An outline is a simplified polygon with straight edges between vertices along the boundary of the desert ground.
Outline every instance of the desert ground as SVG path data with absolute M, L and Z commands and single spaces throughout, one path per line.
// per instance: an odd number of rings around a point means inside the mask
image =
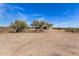
M 78 33 L 74 33 L 66 32 L 62 30 L 49 30 L 48 32 L 36 33 L 0 33 L 0 56 L 76 56 L 74 55 L 79 56 L 79 35 Z

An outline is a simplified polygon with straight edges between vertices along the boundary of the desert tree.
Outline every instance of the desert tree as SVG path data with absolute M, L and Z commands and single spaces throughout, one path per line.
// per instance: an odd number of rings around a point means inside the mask
M 32 24 L 30 25 L 33 26 L 34 29 L 41 29 L 39 30 L 48 29 L 51 27 L 52 27 L 53 24 L 51 24 L 48 22 L 41 20 L 33 20 Z
M 40 20 L 40 29 L 42 30 L 46 29 L 46 30 L 52 27 L 53 24 L 50 23 L 42 20 L 41 22 Z
M 39 29 L 40 22 L 37 20 L 33 20 L 33 23 L 32 21 L 31 25 L 33 28 L 34 29 Z
M 25 21 L 21 20 L 16 20 L 13 24 L 12 22 L 10 26 L 12 27 L 10 28 L 13 28 L 15 32 L 21 32 L 25 29 L 28 28 L 28 25 Z

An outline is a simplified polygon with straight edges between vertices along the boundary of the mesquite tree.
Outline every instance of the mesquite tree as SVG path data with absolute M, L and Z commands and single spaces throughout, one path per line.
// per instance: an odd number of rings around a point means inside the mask
M 26 22 L 22 20 L 17 20 L 13 23 L 11 23 L 11 28 L 13 28 L 15 32 L 21 32 L 28 27 Z

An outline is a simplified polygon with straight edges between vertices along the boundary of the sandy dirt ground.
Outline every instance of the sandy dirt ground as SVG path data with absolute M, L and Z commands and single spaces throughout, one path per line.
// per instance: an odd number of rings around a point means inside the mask
M 73 56 L 71 55 L 76 56 L 74 55 L 79 56 L 79 34 L 75 33 L 64 32 L 63 30 L 50 30 L 50 31 L 42 33 L 0 33 L 0 55 L 3 56 Z

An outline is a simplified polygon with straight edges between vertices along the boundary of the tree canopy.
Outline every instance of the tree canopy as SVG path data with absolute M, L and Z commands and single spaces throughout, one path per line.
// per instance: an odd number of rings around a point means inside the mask
M 31 24 L 31 25 L 33 28 L 34 29 L 39 30 L 50 29 L 48 28 L 52 27 L 53 24 L 50 23 L 42 20 L 33 20 Z M 11 25 L 11 28 L 13 28 L 15 32 L 21 32 L 25 29 L 29 28 L 30 26 L 28 26 L 28 25 L 25 21 L 21 20 L 16 20 L 15 22 L 11 23 L 10 27 Z
M 13 23 L 11 23 L 11 27 L 16 31 L 19 32 L 28 27 L 28 25 L 25 21 L 21 20 L 17 20 Z
M 34 29 L 40 29 L 45 26 L 45 27 L 49 28 L 52 27 L 53 24 L 51 24 L 45 21 L 41 20 L 33 20 L 32 24 L 30 25 L 33 26 Z

